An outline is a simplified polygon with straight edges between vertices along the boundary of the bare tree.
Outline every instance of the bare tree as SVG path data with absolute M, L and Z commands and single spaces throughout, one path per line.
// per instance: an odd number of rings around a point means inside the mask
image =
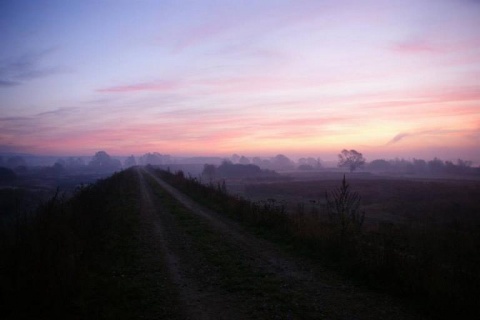
M 365 164 L 365 159 L 362 154 L 363 153 L 360 153 L 355 150 L 349 150 L 343 149 L 339 155 L 338 154 L 339 159 L 338 166 L 341 167 L 349 167 L 351 173 L 359 167 Z

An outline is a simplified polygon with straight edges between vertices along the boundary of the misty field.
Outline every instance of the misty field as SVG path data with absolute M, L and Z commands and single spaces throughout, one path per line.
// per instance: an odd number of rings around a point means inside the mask
M 454 223 L 467 224 L 480 224 L 480 181 L 471 180 L 407 179 L 376 176 L 367 174 L 347 175 L 347 179 L 352 189 L 358 192 L 362 198 L 362 207 L 366 212 L 366 224 L 370 225 L 380 222 L 442 224 Z M 243 185 L 242 196 L 253 201 L 266 200 L 270 199 L 287 205 L 290 212 L 295 212 L 300 204 L 308 211 L 320 212 L 325 202 L 325 193 L 337 187 L 342 178 L 343 174 L 338 173 L 326 175 L 323 179 L 311 180 L 296 180 L 292 181 L 248 184 Z

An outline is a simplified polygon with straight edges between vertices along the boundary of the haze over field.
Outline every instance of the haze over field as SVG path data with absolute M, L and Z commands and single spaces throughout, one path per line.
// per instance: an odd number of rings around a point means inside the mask
M 480 2 L 471 0 L 393 1 L 128 1 L 10 1 L 0 3 L 0 152 L 21 152 L 60 155 L 88 155 L 103 149 L 114 155 L 141 154 L 152 151 L 177 155 L 272 155 L 281 152 L 291 156 L 318 156 L 334 158 L 342 148 L 357 148 L 369 159 L 384 157 L 411 157 L 480 160 Z

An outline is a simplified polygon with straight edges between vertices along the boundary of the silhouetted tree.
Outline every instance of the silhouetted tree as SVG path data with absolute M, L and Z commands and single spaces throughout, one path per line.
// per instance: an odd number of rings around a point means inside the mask
M 252 158 L 252 164 L 258 166 L 262 168 L 270 168 L 272 167 L 272 163 L 271 161 L 267 159 L 263 159 L 259 157 L 256 157 Z
M 239 164 L 241 164 L 246 165 L 251 163 L 249 159 L 247 157 L 243 156 L 241 156 L 239 160 Z
M 310 165 L 306 164 L 302 164 L 298 166 L 297 169 L 303 171 L 308 171 L 315 170 L 313 169 L 315 168 Z
M 62 175 L 65 171 L 65 164 L 64 166 L 65 161 L 57 161 L 52 167 L 48 167 L 46 171 L 46 173 L 48 173 L 58 176 Z
M 210 181 L 212 181 L 214 178 L 216 173 L 216 169 L 215 165 L 211 164 L 206 164 L 205 163 L 204 168 L 202 172 L 202 175 L 208 179 Z
M 65 160 L 65 165 L 67 169 L 76 169 L 81 168 L 85 166 L 85 163 L 83 159 L 79 157 L 75 158 L 74 157 L 70 157 Z
M 230 178 L 243 178 L 248 177 L 257 176 L 261 174 L 261 170 L 258 166 L 249 164 L 250 165 L 234 164 L 229 161 L 223 161 L 223 163 L 216 169 L 216 173 L 221 177 Z
M 282 154 L 279 154 L 272 158 L 271 163 L 272 168 L 276 170 L 290 170 L 294 168 L 294 164 L 293 163 L 289 158 Z
M 111 157 L 104 151 L 98 151 L 91 160 L 89 164 L 90 166 L 99 167 L 103 167 L 108 166 L 110 165 Z
M 373 170 L 385 171 L 391 169 L 392 166 L 391 163 L 383 159 L 377 159 L 375 160 L 374 160 L 369 163 L 368 164 L 368 169 Z
M 120 161 L 116 159 L 111 158 L 105 151 L 98 151 L 91 160 L 89 164 L 89 166 L 96 169 L 105 170 L 115 170 L 120 169 L 121 165 Z
M 428 167 L 430 171 L 434 173 L 438 173 L 442 172 L 445 166 L 444 162 L 441 160 L 435 157 L 434 159 L 428 162 Z
M 446 161 L 445 164 L 444 170 L 448 173 L 459 174 L 466 174 L 472 172 L 471 168 L 472 162 L 470 161 L 465 161 L 461 159 L 458 159 L 456 164 L 450 161 Z
M 298 169 L 301 170 L 309 170 L 320 169 L 322 166 L 320 159 L 320 158 L 314 159 L 316 158 L 310 157 L 306 158 L 300 158 L 298 161 Z
M 0 167 L 0 182 L 13 182 L 17 177 L 17 176 L 14 171 L 8 168 L 2 167 Z
M 54 165 L 56 164 L 60 164 L 61 166 L 65 168 L 66 166 L 66 161 L 64 159 L 60 158 L 58 159 L 57 159 Z
M 231 162 L 234 163 L 238 163 L 239 159 L 240 161 L 240 156 L 237 154 L 233 154 L 231 158 Z
M 414 158 L 412 163 L 414 171 L 418 173 L 425 172 L 427 169 L 427 164 L 425 160 L 421 159 L 416 159 Z
M 352 172 L 358 168 L 365 164 L 365 159 L 362 154 L 363 153 L 360 153 L 355 150 L 349 150 L 343 149 L 339 155 L 338 154 L 339 159 L 338 166 L 341 167 L 347 167 L 351 170 L 349 171 Z
M 391 164 L 394 169 L 399 172 L 408 173 L 413 173 L 414 169 L 414 167 L 412 163 L 402 158 L 395 158 L 395 159 L 390 161 Z
M 28 172 L 28 167 L 24 165 L 20 165 L 22 166 L 18 166 L 14 168 L 14 171 L 18 174 L 24 174 Z
M 463 168 L 470 168 L 472 165 L 472 161 L 467 161 L 460 159 L 458 159 L 457 162 L 457 166 Z
M 149 165 L 147 164 L 154 165 L 160 165 L 167 164 L 171 163 L 171 156 L 169 155 L 164 155 L 157 152 L 153 152 L 155 153 L 147 153 L 140 157 L 139 162 L 140 164 L 145 165 Z
M 260 167 L 262 166 L 262 159 L 259 157 L 253 157 L 252 162 L 252 164 L 256 165 Z
M 131 167 L 136 165 L 136 160 L 134 156 L 132 155 L 128 157 L 127 157 L 124 162 L 124 167 L 126 168 Z
M 7 167 L 12 168 L 22 167 L 22 166 L 26 167 L 27 165 L 27 164 L 24 158 L 20 156 L 14 156 L 7 159 L 7 164 L 6 162 Z
M 213 165 L 205 165 L 203 174 L 206 175 L 214 173 L 216 178 L 250 178 L 273 177 L 278 175 L 273 171 L 260 169 L 260 167 L 256 165 L 250 164 L 242 165 L 244 164 L 235 164 L 228 160 L 224 160 L 220 166 L 216 167 Z

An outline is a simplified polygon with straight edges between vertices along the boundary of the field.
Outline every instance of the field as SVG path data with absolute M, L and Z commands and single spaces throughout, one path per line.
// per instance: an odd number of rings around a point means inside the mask
M 43 168 L 33 168 L 17 175 L 15 181 L 0 183 L 0 222 L 4 219 L 9 219 L 14 214 L 18 214 L 33 211 L 42 203 L 46 202 L 55 195 L 58 191 L 61 196 L 68 197 L 75 193 L 76 189 L 91 184 L 100 179 L 110 176 L 112 173 L 98 173 L 70 172 L 62 174 L 55 174 L 47 171 Z
M 346 174 L 346 178 L 352 189 L 360 194 L 362 201 L 362 207 L 366 213 L 366 224 L 374 224 L 380 222 L 411 223 L 434 223 L 439 224 L 455 222 L 469 224 L 480 224 L 480 180 L 442 179 L 382 176 L 366 173 L 360 174 Z M 320 211 L 325 202 L 325 193 L 338 187 L 343 177 L 343 173 L 325 173 L 314 177 L 308 177 L 296 175 L 291 175 L 291 180 L 282 182 L 231 184 L 232 191 L 253 201 L 272 199 L 278 202 L 285 202 L 288 206 L 290 212 L 295 212 L 299 204 L 304 205 L 306 210 L 315 210 Z

